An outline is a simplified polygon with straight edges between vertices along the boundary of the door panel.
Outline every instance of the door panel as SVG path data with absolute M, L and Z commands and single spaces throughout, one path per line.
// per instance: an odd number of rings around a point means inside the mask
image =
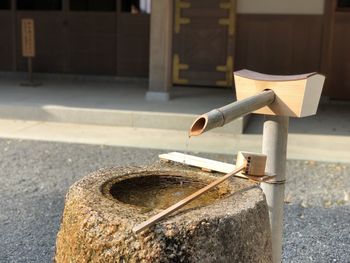
M 191 0 L 176 0 L 174 4 L 174 22 L 173 45 L 173 83 L 183 85 L 223 86 L 227 87 L 232 85 L 233 58 L 234 43 L 235 1 L 226 1 L 206 0 L 201 1 Z

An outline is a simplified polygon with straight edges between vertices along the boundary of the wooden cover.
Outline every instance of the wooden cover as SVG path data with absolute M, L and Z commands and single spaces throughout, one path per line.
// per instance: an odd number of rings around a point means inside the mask
M 315 73 L 310 73 L 298 75 L 283 76 L 269 75 L 243 69 L 234 73 L 237 97 L 237 100 L 241 100 L 248 97 L 255 95 L 264 90 L 269 89 L 274 91 L 276 97 L 274 102 L 270 105 L 262 108 L 254 112 L 260 114 L 274 115 L 296 117 L 303 117 L 316 114 L 325 78 L 323 75 Z

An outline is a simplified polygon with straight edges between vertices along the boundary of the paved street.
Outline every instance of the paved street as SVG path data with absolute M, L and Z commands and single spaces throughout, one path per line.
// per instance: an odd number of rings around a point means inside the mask
M 35 141 L 0 139 L 0 191 L 1 195 L 0 204 L 0 262 L 50 262 L 54 254 L 55 238 L 59 225 L 64 203 L 64 195 L 71 184 L 88 173 L 103 167 L 146 164 L 157 160 L 157 155 L 165 151 L 131 148 L 76 144 L 43 142 Z M 350 204 L 349 200 L 350 190 L 350 164 L 325 163 L 312 161 L 289 161 L 287 167 L 287 182 L 285 218 L 284 262 L 349 262 L 350 240 Z M 201 156 L 213 158 L 222 161 L 230 161 L 234 157 L 214 154 L 201 154 Z

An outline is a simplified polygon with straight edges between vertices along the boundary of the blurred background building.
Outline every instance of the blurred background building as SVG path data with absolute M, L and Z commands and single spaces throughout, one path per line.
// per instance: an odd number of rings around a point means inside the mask
M 0 0 L 0 72 L 17 72 L 26 71 L 27 65 L 21 53 L 21 18 L 33 18 L 35 22 L 36 56 L 33 62 L 34 72 L 46 73 L 103 75 L 110 76 L 140 78 L 149 78 L 149 98 L 167 99 L 167 92 L 172 85 L 207 86 L 215 88 L 232 86 L 232 71 L 244 68 L 270 74 L 295 74 L 316 71 L 326 74 L 327 80 L 323 95 L 333 99 L 350 100 L 350 0 L 193 0 L 142 0 Z

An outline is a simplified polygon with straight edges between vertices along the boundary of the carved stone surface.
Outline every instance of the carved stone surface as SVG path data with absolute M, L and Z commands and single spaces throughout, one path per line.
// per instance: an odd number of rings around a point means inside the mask
M 225 182 L 218 188 L 219 193 L 223 188 L 226 195 L 207 205 L 193 208 L 185 208 L 176 212 L 142 233 L 137 235 L 132 232 L 132 228 L 160 211 L 156 209 L 146 211 L 141 207 L 124 203 L 112 197 L 109 190 L 112 185 L 119 181 L 140 176 L 165 175 L 182 176 L 206 183 L 212 182 L 218 174 L 209 174 L 196 169 L 173 164 L 159 162 L 150 166 L 144 167 L 128 167 L 105 169 L 94 172 L 72 185 L 66 197 L 64 211 L 60 229 L 57 236 L 55 261 L 59 263 L 68 262 L 271 262 L 271 240 L 268 216 L 268 210 L 264 196 L 260 188 L 245 180 L 234 178 Z

